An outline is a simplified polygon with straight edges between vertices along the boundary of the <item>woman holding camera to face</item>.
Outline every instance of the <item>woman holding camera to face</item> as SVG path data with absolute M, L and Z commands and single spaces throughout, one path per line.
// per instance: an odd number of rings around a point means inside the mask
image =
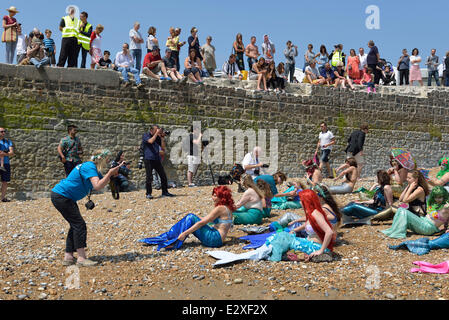
M 63 266 L 68 266 L 75 263 L 73 254 L 76 251 L 78 255 L 77 262 L 77 266 L 95 266 L 97 262 L 87 259 L 85 253 L 87 234 L 87 227 L 76 202 L 89 195 L 89 201 L 86 206 L 90 211 L 94 206 L 90 199 L 90 194 L 93 189 L 97 191 L 103 189 L 109 182 L 111 177 L 117 176 L 120 167 L 123 163 L 116 167 L 109 170 L 107 174 L 103 177 L 101 171 L 106 168 L 112 159 L 110 151 L 106 149 L 95 152 L 90 161 L 81 164 L 75 167 L 67 177 L 60 182 L 52 189 L 51 200 L 56 209 L 60 212 L 70 225 L 66 241 L 65 257 L 63 261 Z

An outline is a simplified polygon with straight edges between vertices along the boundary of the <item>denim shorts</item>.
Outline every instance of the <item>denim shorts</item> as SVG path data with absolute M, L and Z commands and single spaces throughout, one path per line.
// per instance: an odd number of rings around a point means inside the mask
M 323 162 L 329 162 L 329 157 L 331 150 L 329 149 L 324 149 L 322 150 L 321 151 L 321 156 L 320 160 Z

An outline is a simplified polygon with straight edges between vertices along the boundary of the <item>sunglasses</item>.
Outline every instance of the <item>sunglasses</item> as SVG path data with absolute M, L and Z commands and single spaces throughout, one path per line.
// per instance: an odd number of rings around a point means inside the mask
M 0 133 L 6 133 L 6 131 L 0 131 Z

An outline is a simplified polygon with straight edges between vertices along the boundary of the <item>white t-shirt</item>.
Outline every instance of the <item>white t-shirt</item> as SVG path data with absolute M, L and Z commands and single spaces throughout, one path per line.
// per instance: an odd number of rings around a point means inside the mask
M 25 54 L 27 53 L 26 36 L 23 34 L 19 35 L 17 35 L 17 45 L 16 49 L 17 51 L 17 55 Z
M 358 54 L 359 60 L 360 60 L 359 69 L 361 70 L 365 69 L 364 68 L 367 64 L 367 54 L 362 55 Z
M 101 49 L 101 43 L 102 39 L 101 35 L 96 35 L 95 39 L 92 41 L 91 46 L 93 48 Z
M 419 67 L 420 63 L 421 62 L 414 62 L 417 60 L 422 58 L 420 56 L 416 56 L 412 55 L 411 57 L 410 55 L 410 62 L 413 63 L 411 64 L 416 66 L 417 64 Z
M 129 49 L 132 50 L 137 49 L 141 49 L 141 43 L 136 43 L 133 38 L 133 37 L 143 39 L 140 33 L 133 28 L 133 29 L 130 30 L 129 34 L 130 40 L 130 44 Z
M 147 39 L 147 49 L 152 50 L 153 50 L 154 47 L 158 47 L 154 44 L 153 39 L 154 39 L 156 38 L 152 35 L 149 35 Z
M 324 133 L 322 131 L 319 135 L 320 145 L 322 150 L 327 150 L 325 149 L 332 150 L 332 146 L 331 146 L 324 148 L 323 147 L 323 146 L 328 144 L 331 143 L 331 142 L 334 137 L 333 133 L 332 132 L 328 130 L 328 131 Z
M 246 154 L 241 164 L 243 168 L 248 165 L 255 165 L 260 163 L 260 161 L 254 157 L 252 152 Z M 250 169 L 252 170 L 246 170 L 246 173 L 252 176 L 253 178 L 257 176 L 254 173 L 254 169 Z M 262 168 L 260 168 L 260 174 L 262 174 Z

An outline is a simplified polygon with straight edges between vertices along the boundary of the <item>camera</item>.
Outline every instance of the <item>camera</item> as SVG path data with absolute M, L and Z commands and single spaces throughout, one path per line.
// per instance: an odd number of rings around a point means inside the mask
M 169 136 L 171 133 L 171 131 L 164 129 L 166 128 L 161 128 L 161 132 L 167 136 Z
M 268 164 L 264 164 L 263 163 L 262 168 L 269 168 L 269 165 Z
M 207 140 L 203 140 L 202 142 L 202 146 L 203 148 L 208 146 L 210 142 Z
M 89 210 L 93 210 L 95 207 L 95 205 L 93 201 L 91 200 L 89 200 L 85 205 L 86 209 Z
M 139 148 L 139 155 L 138 168 L 141 169 L 143 168 L 144 160 L 144 146 L 143 142 L 142 142 Z

